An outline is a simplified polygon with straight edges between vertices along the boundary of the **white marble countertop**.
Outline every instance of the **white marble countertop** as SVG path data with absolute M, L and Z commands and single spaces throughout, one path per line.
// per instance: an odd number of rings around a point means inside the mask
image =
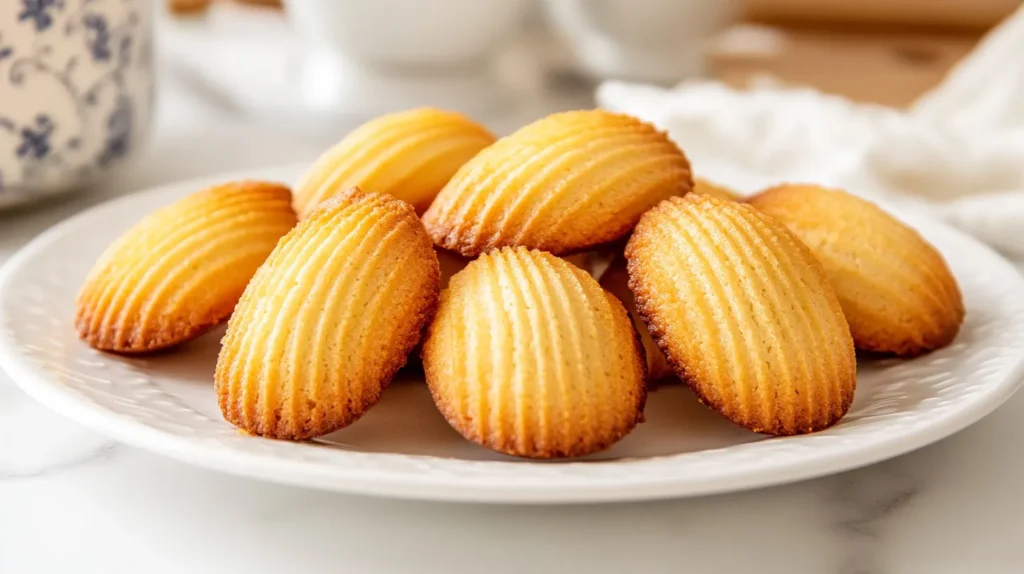
M 247 480 L 195 468 L 112 442 L 35 404 L 0 374 L 0 574 L 68 572 L 106 574 L 341 572 L 755 572 L 759 574 L 913 574 L 1011 573 L 1024 571 L 1024 497 L 1018 492 L 1024 479 L 1024 458 L 1017 452 L 1024 439 L 1024 395 L 1018 395 L 984 421 L 936 445 L 882 464 L 825 479 L 736 495 L 627 505 L 524 507 L 414 503 L 320 493 Z M 186 177 L 309 159 L 327 143 L 257 127 L 174 87 L 165 87 L 152 141 L 141 157 L 109 184 L 86 195 L 0 217 L 0 261 L 45 227 L 87 206 L 122 193 Z

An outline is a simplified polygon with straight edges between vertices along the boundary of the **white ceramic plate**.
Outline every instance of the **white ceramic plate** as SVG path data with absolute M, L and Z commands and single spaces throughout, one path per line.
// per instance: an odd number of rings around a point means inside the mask
M 568 462 L 532 462 L 503 457 L 469 443 L 449 428 L 433 406 L 420 376 L 409 368 L 386 390 L 382 402 L 353 426 L 307 444 L 280 442 L 243 435 L 220 417 L 211 383 L 221 330 L 176 351 L 136 360 L 95 352 L 78 340 L 72 325 L 75 292 L 93 262 L 110 241 L 145 214 L 207 184 L 231 177 L 161 187 L 96 207 L 49 230 L 12 258 L 0 273 L 0 363 L 27 392 L 58 411 L 125 442 L 195 464 L 247 476 L 322 489 L 410 498 L 499 502 L 561 502 L 616 501 L 709 494 L 789 482 L 854 468 L 910 451 L 954 433 L 991 412 L 1016 390 L 1024 373 L 1024 279 L 993 251 L 955 230 L 908 213 L 899 213 L 940 248 L 960 281 L 969 314 L 961 334 L 952 346 L 915 360 L 863 360 L 859 366 L 857 397 L 848 415 L 836 427 L 810 436 L 770 439 L 736 428 L 702 406 L 680 385 L 656 391 L 648 399 L 647 422 L 611 450 L 591 458 Z M 293 181 L 300 168 L 286 168 L 246 174 L 250 177 Z

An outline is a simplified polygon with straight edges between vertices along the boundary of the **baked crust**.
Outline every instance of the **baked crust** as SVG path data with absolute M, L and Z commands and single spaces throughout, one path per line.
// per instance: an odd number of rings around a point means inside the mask
M 430 108 L 416 108 L 379 117 L 363 124 L 318 158 L 296 187 L 295 208 L 303 219 L 321 202 L 352 187 L 358 187 L 368 192 L 386 193 L 413 205 L 421 214 L 458 169 L 480 151 L 495 141 L 495 136 L 484 127 L 461 114 Z
M 644 355 L 631 322 L 622 304 L 584 271 L 548 253 L 524 248 L 504 248 L 482 255 L 454 277 L 441 298 L 438 314 L 431 326 L 423 350 L 424 372 L 436 405 L 451 426 L 472 442 L 511 455 L 534 458 L 575 457 L 606 449 L 627 434 L 641 421 L 646 396 Z
M 950 344 L 958 333 L 965 315 L 963 300 L 957 283 L 940 253 L 914 230 L 870 202 L 842 191 L 810 185 L 783 185 L 763 192 L 750 200 L 751 205 L 781 221 L 807 245 L 821 263 L 833 286 L 849 323 L 856 347 L 861 349 L 904 356 L 918 355 Z
M 203 190 L 150 214 L 116 240 L 97 261 L 78 294 L 75 323 L 80 337 L 95 349 L 122 353 L 143 353 L 171 347 L 196 337 L 228 318 L 250 279 L 278 242 L 296 223 L 289 188 L 276 183 L 244 181 L 226 184 Z
M 378 402 L 381 392 L 404 362 L 436 309 L 440 278 L 439 264 L 432 245 L 412 206 L 389 196 L 355 190 L 324 202 L 286 236 L 253 278 L 229 323 L 217 364 L 215 383 L 220 409 L 228 421 L 252 434 L 283 439 L 309 439 L 350 425 Z
M 624 259 L 620 254 L 609 266 L 600 279 L 600 285 L 617 297 L 630 315 L 644 348 L 649 382 L 654 383 L 662 379 L 674 376 L 672 369 L 640 317 L 636 305 L 634 297 L 628 286 L 628 275 Z
M 661 131 L 631 116 L 599 110 L 586 110 L 553 114 L 504 137 L 465 164 L 447 184 L 424 215 L 424 222 L 437 246 L 472 257 L 501 246 L 522 246 L 545 250 L 557 255 L 579 252 L 623 238 L 630 232 L 642 213 L 666 197 L 685 194 L 693 187 L 689 163 L 683 152 Z
M 721 185 L 713 183 L 706 179 L 698 177 L 695 179 L 693 192 L 698 194 L 711 196 L 720 199 L 735 201 L 742 201 L 742 197 L 738 193 L 731 189 Z
M 821 268 L 808 249 L 779 222 L 744 204 L 691 193 L 685 197 L 666 200 L 643 216 L 625 250 L 631 290 L 635 295 L 639 312 L 676 373 L 693 388 L 700 400 L 733 422 L 754 431 L 776 436 L 814 432 L 833 425 L 846 413 L 853 399 L 856 383 L 855 353 L 849 329 L 836 297 Z

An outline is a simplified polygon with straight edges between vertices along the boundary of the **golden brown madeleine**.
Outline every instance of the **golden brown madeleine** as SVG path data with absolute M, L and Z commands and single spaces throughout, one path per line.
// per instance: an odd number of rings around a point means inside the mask
M 756 208 L 782 221 L 808 246 L 821 263 L 833 286 L 849 323 L 856 347 L 866 350 L 904 355 L 915 355 L 945 346 L 956 337 L 965 314 L 962 296 L 956 281 L 939 252 L 915 231 L 868 201 L 838 190 L 830 190 L 811 185 L 784 185 L 765 191 L 749 201 Z
M 641 419 L 646 396 L 644 360 L 639 342 L 625 309 L 586 272 L 548 253 L 520 248 L 505 248 L 482 255 L 453 278 L 441 298 L 440 307 L 424 344 L 423 359 L 427 382 L 437 407 L 453 427 L 471 441 L 507 454 L 537 458 L 578 456 L 605 449 L 630 432 Z
M 463 164 L 495 140 L 495 136 L 482 126 L 461 114 L 429 108 L 419 108 L 378 117 L 366 123 L 349 134 L 317 160 L 296 188 L 295 203 L 300 217 L 304 218 L 322 201 L 355 185 L 368 192 L 386 193 L 413 204 L 419 213 L 423 212 L 442 188 Z
M 827 278 L 809 250 L 779 222 L 744 204 L 695 194 L 667 200 L 644 215 L 626 247 L 630 285 L 640 313 L 677 374 L 693 388 L 700 399 L 733 422 L 757 432 L 779 435 L 813 432 L 830 426 L 845 414 L 852 401 L 856 382 L 854 349 L 849 328 Z
M 522 246 L 541 249 L 557 254 L 577 252 L 624 237 L 631 230 L 643 212 L 669 196 L 686 194 L 692 187 L 689 162 L 676 145 L 654 127 L 630 116 L 597 110 L 557 113 L 527 126 L 482 151 L 459 170 L 424 214 L 424 223 L 437 245 L 472 257 L 498 246 Z
M 250 283 L 227 327 L 216 369 L 215 384 L 221 410 L 226 420 L 253 434 L 285 439 L 305 439 L 325 434 L 353 423 L 376 403 L 395 371 L 405 363 L 408 352 L 416 345 L 437 304 L 440 275 L 439 264 L 428 236 L 411 205 L 386 195 L 354 191 L 325 202 L 281 241 Z
M 441 271 L 441 289 L 445 289 L 453 276 L 467 266 L 472 260 L 472 259 L 451 251 L 435 248 L 439 260 Z M 590 259 L 588 253 L 580 253 L 562 257 L 562 259 L 586 271 L 590 271 Z
M 96 349 L 125 353 L 149 352 L 173 346 L 198 336 L 228 318 L 250 279 L 278 242 L 296 223 L 289 189 L 276 183 L 246 181 L 217 186 L 193 194 L 147 216 L 112 243 L 93 267 L 77 297 L 76 327 L 81 338 Z
M 698 176 L 695 180 L 693 192 L 700 194 L 733 201 L 741 201 L 741 196 L 734 191 L 726 187 L 711 182 Z
M 673 375 L 672 370 L 660 349 L 658 348 L 646 326 L 640 318 L 636 306 L 634 297 L 628 286 L 628 275 L 624 259 L 620 255 L 611 264 L 600 278 L 600 284 L 619 299 L 630 314 L 644 348 L 649 382 L 653 382 Z
M 466 267 L 473 259 L 466 257 L 454 252 L 438 248 L 434 248 L 440 264 L 441 274 L 441 278 L 440 285 L 441 289 L 446 289 L 452 277 Z M 587 270 L 589 261 L 587 253 L 581 253 L 561 258 L 583 269 Z M 410 363 L 414 364 L 418 361 L 422 351 L 421 346 L 411 351 L 409 359 Z

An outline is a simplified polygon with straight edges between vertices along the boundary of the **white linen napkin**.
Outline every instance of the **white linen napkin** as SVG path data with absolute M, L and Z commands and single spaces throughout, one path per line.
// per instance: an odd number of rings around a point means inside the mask
M 992 32 L 940 84 L 905 111 L 854 102 L 810 89 L 787 87 L 767 80 L 746 90 L 736 90 L 714 81 L 689 81 L 670 89 L 608 81 L 598 88 L 597 99 L 602 107 L 637 115 L 667 130 L 689 155 L 696 173 L 749 194 L 782 181 L 803 181 L 843 187 L 864 197 L 914 205 L 953 224 L 1024 264 L 1024 60 L 1024 6 Z

